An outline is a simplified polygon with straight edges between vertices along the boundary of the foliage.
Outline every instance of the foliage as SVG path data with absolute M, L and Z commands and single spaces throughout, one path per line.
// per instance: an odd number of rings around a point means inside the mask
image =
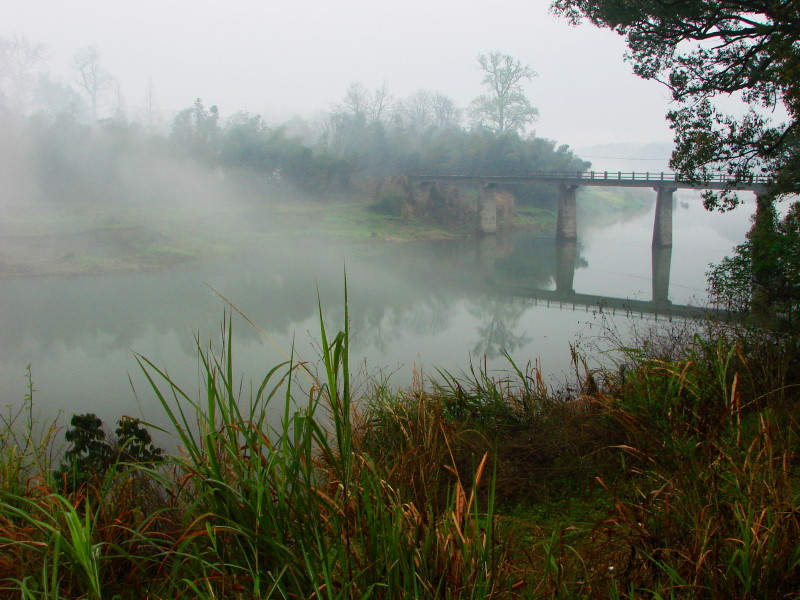
M 554 0 L 552 9 L 576 22 L 585 17 L 597 26 L 611 29 L 626 37 L 635 72 L 642 77 L 660 81 L 669 87 L 679 108 L 670 111 L 667 116 L 675 133 L 676 145 L 671 164 L 684 178 L 693 181 L 705 179 L 710 172 L 723 168 L 738 183 L 747 183 L 755 176 L 763 176 L 770 180 L 769 191 L 774 197 L 796 192 L 800 187 L 800 76 L 800 31 L 797 26 L 798 1 L 740 0 L 674 2 L 669 0 Z M 706 193 L 707 206 L 729 208 L 739 203 L 734 192 Z M 742 115 L 724 113 L 714 102 L 720 96 L 738 98 L 747 109 Z M 787 115 L 786 121 L 774 121 L 768 116 L 776 111 Z
M 94 413 L 72 415 L 70 428 L 65 432 L 65 440 L 71 444 L 64 454 L 64 460 L 55 474 L 56 479 L 65 481 L 67 489 L 75 490 L 83 485 L 101 480 L 107 473 L 116 471 L 131 463 L 147 467 L 151 467 L 164 460 L 162 449 L 154 447 L 149 431 L 136 420 L 128 418 L 121 418 L 115 431 L 117 438 L 109 441 L 103 428 L 103 423 Z
M 220 131 L 218 106 L 214 105 L 207 109 L 200 98 L 196 98 L 193 107 L 184 109 L 175 117 L 170 139 L 176 147 L 197 159 L 210 162 L 214 160 L 218 151 Z
M 800 550 L 794 541 L 800 533 L 796 486 L 798 439 L 796 393 L 787 389 L 796 383 L 797 350 L 793 343 L 776 344 L 774 339 L 762 340 L 758 330 L 725 330 L 718 327 L 710 340 L 697 335 L 683 355 L 655 359 L 643 348 L 630 349 L 631 367 L 599 399 L 627 432 L 627 441 L 619 446 L 631 475 L 625 484 L 606 485 L 614 498 L 614 510 L 600 530 L 618 556 L 613 560 L 615 597 L 637 598 L 644 594 L 662 598 L 761 598 L 794 597 L 800 585 Z
M 482 82 L 489 92 L 473 100 L 470 112 L 476 125 L 487 128 L 501 136 L 507 132 L 523 133 L 528 125 L 535 121 L 539 111 L 531 105 L 522 88 L 521 81 L 530 80 L 538 74 L 533 69 L 510 56 L 499 52 L 492 52 L 488 54 L 479 54 L 477 58 L 480 69 L 485 73 Z
M 762 324 L 796 329 L 800 312 L 800 202 L 793 203 L 783 218 L 779 219 L 771 202 L 761 200 L 754 218 L 754 222 L 745 242 L 734 249 L 735 254 L 724 259 L 709 271 L 709 290 L 713 301 L 727 309 L 739 312 L 751 311 Z
M 60 488 L 47 463 L 55 429 L 38 440 L 31 431 L 30 405 L 3 422 L 0 439 L 0 597 L 25 599 L 102 598 L 408 598 L 651 598 L 748 600 L 795 596 L 800 586 L 800 524 L 796 482 L 799 450 L 797 345 L 752 329 L 712 328 L 681 345 L 649 339 L 625 351 L 626 368 L 585 374 L 576 387 L 553 394 L 531 367 L 496 376 L 479 367 L 458 378 L 443 372 L 429 391 L 421 380 L 409 390 L 392 391 L 383 379 L 357 398 L 349 374 L 348 326 L 331 338 L 321 324 L 322 375 L 291 358 L 248 386 L 234 368 L 232 326 L 226 319 L 218 352 L 197 344 L 202 384 L 197 396 L 186 394 L 159 368 L 142 356 L 139 362 L 169 420 L 179 449 L 153 469 L 148 440 L 135 423 L 121 424 L 116 435 L 129 438 L 130 460 L 77 488 Z M 96 416 L 77 414 L 70 432 L 73 460 L 103 466 L 113 452 Z

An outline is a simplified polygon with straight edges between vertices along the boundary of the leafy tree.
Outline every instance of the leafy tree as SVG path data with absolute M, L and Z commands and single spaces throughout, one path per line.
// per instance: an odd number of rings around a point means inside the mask
M 531 79 L 537 75 L 533 69 L 510 56 L 499 52 L 492 52 L 487 55 L 481 53 L 477 58 L 480 69 L 485 73 L 482 82 L 489 92 L 472 101 L 471 114 L 475 123 L 479 126 L 487 128 L 501 135 L 507 132 L 523 132 L 528 125 L 534 122 L 538 115 L 538 110 L 531 105 L 522 88 L 522 81 Z
M 207 161 L 214 161 L 218 152 L 218 143 L 221 130 L 219 124 L 219 112 L 216 104 L 206 109 L 201 99 L 197 98 L 193 106 L 185 109 L 178 113 L 174 120 L 170 140 L 178 147 L 199 159 Z
M 762 324 L 797 329 L 800 313 L 800 203 L 794 202 L 783 219 L 778 219 L 772 202 L 767 199 L 760 201 L 753 226 L 744 243 L 736 247 L 733 256 L 727 257 L 708 272 L 709 290 L 713 301 L 729 310 L 740 311 L 751 310 Z
M 92 413 L 72 415 L 70 427 L 64 435 L 70 446 L 64 455 L 64 460 L 54 475 L 59 479 L 63 479 L 68 490 L 73 491 L 81 486 L 103 477 L 110 471 L 117 471 L 122 463 L 135 463 L 151 467 L 164 460 L 163 451 L 153 445 L 150 433 L 135 420 L 125 417 L 119 420 L 115 439 L 108 439 L 101 419 Z
M 800 0 L 553 0 L 553 10 L 576 23 L 584 17 L 597 26 L 611 29 L 626 37 L 629 50 L 628 58 L 639 76 L 660 81 L 669 88 L 678 107 L 666 115 L 675 133 L 676 145 L 671 164 L 687 180 L 701 180 L 721 167 L 738 182 L 748 182 L 756 174 L 770 179 L 769 192 L 776 197 L 798 191 L 800 187 L 800 39 Z M 734 192 L 705 193 L 706 206 L 727 209 L 739 203 Z M 726 114 L 714 102 L 720 96 L 740 99 L 746 108 L 741 114 Z M 769 117 L 783 111 L 787 114 L 785 119 Z

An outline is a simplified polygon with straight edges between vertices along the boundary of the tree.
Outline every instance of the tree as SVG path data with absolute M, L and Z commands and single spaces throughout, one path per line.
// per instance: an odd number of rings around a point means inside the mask
M 6 95 L 10 96 L 11 108 L 19 113 L 26 113 L 29 96 L 35 84 L 35 79 L 34 75 L 37 68 L 43 61 L 45 56 L 45 47 L 41 44 L 31 42 L 21 35 L 14 35 L 7 37 L 0 37 L 0 90 L 0 100 Z M 5 94 L 2 88 L 6 88 L 9 92 Z
M 448 128 L 458 127 L 461 120 L 461 110 L 457 108 L 453 100 L 443 93 L 421 89 L 412 93 L 404 100 L 397 104 L 393 122 L 397 126 L 423 134 L 429 131 L 437 131 Z
M 389 92 L 387 82 L 371 91 L 364 85 L 358 82 L 353 82 L 348 88 L 341 104 L 336 107 L 335 112 L 350 115 L 367 123 L 384 121 L 392 103 L 392 98 Z
M 698 181 L 723 168 L 734 180 L 730 190 L 705 194 L 706 206 L 728 209 L 739 203 L 734 192 L 737 183 L 747 182 L 757 175 L 770 180 L 769 191 L 775 198 L 800 190 L 800 33 L 800 0 L 554 0 L 552 9 L 577 24 L 584 17 L 597 26 L 611 29 L 626 37 L 629 50 L 627 57 L 633 64 L 635 73 L 644 78 L 660 81 L 669 88 L 678 107 L 666 115 L 675 133 L 676 146 L 670 164 L 685 180 Z M 729 114 L 722 111 L 716 101 L 720 96 L 741 99 L 743 110 L 739 113 Z M 773 117 L 783 109 L 787 118 Z
M 97 111 L 99 99 L 102 92 L 112 86 L 114 78 L 104 71 L 99 64 L 99 53 L 96 47 L 92 46 L 89 46 L 78 49 L 73 56 L 73 66 L 78 72 L 79 77 L 76 83 L 87 95 L 90 101 L 93 121 L 97 119 Z
M 733 256 L 724 258 L 719 264 L 713 265 L 708 274 L 710 296 L 715 303 L 728 310 L 741 311 L 751 310 L 763 325 L 797 329 L 800 312 L 800 204 L 794 203 L 782 220 L 778 218 L 771 202 L 767 200 L 754 216 L 754 222 L 745 242 L 735 248 Z
M 48 114 L 54 117 L 65 116 L 71 119 L 80 120 L 87 115 L 88 108 L 83 99 L 74 88 L 67 84 L 51 78 L 49 74 L 40 74 L 34 93 L 33 104 L 34 109 Z
M 173 144 L 197 158 L 210 163 L 215 161 L 218 151 L 220 132 L 218 107 L 214 105 L 206 109 L 201 99 L 197 98 L 193 106 L 182 110 L 175 117 L 170 135 L 170 139 Z
M 470 113 L 476 125 L 488 128 L 501 135 L 507 132 L 521 132 L 538 117 L 538 110 L 531 105 L 522 88 L 522 82 L 538 75 L 533 69 L 510 56 L 499 52 L 492 52 L 487 55 L 481 53 L 477 58 L 480 69 L 485 73 L 482 82 L 489 92 L 473 100 Z

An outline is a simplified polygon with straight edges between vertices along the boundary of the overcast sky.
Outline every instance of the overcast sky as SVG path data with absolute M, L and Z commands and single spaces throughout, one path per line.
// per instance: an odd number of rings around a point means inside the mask
M 0 5 L 0 35 L 19 34 L 49 47 L 48 68 L 68 81 L 71 56 L 77 48 L 94 44 L 101 54 L 101 65 L 118 79 L 127 107 L 144 106 L 149 82 L 153 84 L 159 109 L 184 109 L 200 96 L 207 105 L 217 104 L 224 116 L 240 110 L 263 114 L 269 123 L 281 122 L 296 114 L 309 118 L 339 102 L 350 82 L 360 82 L 371 88 L 386 81 L 392 94 L 400 98 L 420 88 L 444 92 L 463 108 L 482 91 L 476 60 L 477 53 L 499 50 L 527 63 L 540 74 L 526 88 L 532 103 L 541 110 L 536 134 L 576 147 L 608 143 L 670 141 L 671 134 L 664 117 L 670 103 L 666 89 L 657 82 L 639 80 L 624 60 L 625 42 L 611 32 L 585 25 L 575 28 L 549 13 L 549 0 L 459 0 L 406 0 L 402 2 L 367 0 L 230 0 L 221 3 L 204 0 L 69 0 L 1 0 Z

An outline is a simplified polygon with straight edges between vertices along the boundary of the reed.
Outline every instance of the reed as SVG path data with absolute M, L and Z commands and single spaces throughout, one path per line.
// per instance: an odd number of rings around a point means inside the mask
M 331 336 L 324 326 L 320 306 L 321 377 L 292 355 L 251 384 L 235 368 L 233 319 L 224 317 L 218 347 L 195 340 L 201 369 L 200 393 L 187 393 L 161 368 L 139 355 L 140 368 L 168 418 L 176 450 L 163 456 L 150 443 L 145 424 L 122 419 L 115 439 L 105 437 L 89 414 L 72 421 L 92 424 L 85 438 L 71 434 L 72 445 L 65 453 L 56 447 L 57 424 L 39 425 L 33 413 L 33 383 L 22 408 L 5 416 L 0 438 L 0 597 L 31 600 L 194 597 L 207 599 L 594 598 L 791 598 L 800 595 L 800 489 L 797 485 L 800 443 L 792 362 L 761 341 L 697 337 L 674 355 L 649 353 L 646 344 L 629 352 L 626 370 L 588 372 L 570 391 L 550 392 L 534 366 L 491 375 L 480 365 L 459 376 L 442 371 L 428 389 L 420 380 L 407 390 L 393 390 L 383 381 L 356 398 L 349 372 L 348 311 L 341 330 Z
M 349 376 L 347 314 L 343 330 L 331 338 L 321 321 L 320 334 L 324 377 L 313 380 L 301 403 L 294 401 L 301 386 L 294 379 L 305 366 L 292 360 L 271 370 L 246 397 L 234 371 L 231 321 L 227 320 L 220 356 L 198 347 L 206 383 L 202 404 L 183 392 L 155 364 L 140 356 L 141 365 L 180 440 L 184 455 L 174 458 L 186 496 L 180 503 L 191 518 L 179 547 L 180 565 L 173 568 L 192 590 L 208 589 L 213 594 L 238 594 L 245 598 L 274 596 L 335 598 L 492 597 L 519 584 L 520 578 L 494 532 L 494 507 L 491 493 L 482 507 L 471 487 L 491 479 L 485 455 L 466 485 L 460 472 L 440 455 L 424 466 L 434 472 L 448 472 L 452 482 L 444 498 L 428 491 L 429 481 L 418 481 L 416 497 L 408 495 L 408 469 L 367 450 L 354 408 Z M 271 425 L 272 403 L 281 413 L 280 425 Z M 448 436 L 442 422 L 430 424 L 441 438 Z M 401 429 L 408 424 L 398 415 L 395 426 Z
M 652 360 L 642 355 L 639 367 L 629 372 L 621 393 L 601 399 L 626 430 L 629 441 L 618 449 L 627 455 L 632 472 L 625 490 L 614 491 L 616 513 L 604 522 L 603 531 L 627 549 L 627 556 L 618 558 L 615 586 L 620 597 L 636 598 L 645 593 L 664 598 L 764 598 L 795 597 L 800 590 L 800 517 L 798 488 L 796 407 L 788 411 L 784 391 L 776 395 L 772 390 L 785 386 L 783 381 L 760 382 L 752 379 L 753 370 L 739 346 L 721 338 L 709 342 L 697 337 L 691 350 L 684 358 Z

